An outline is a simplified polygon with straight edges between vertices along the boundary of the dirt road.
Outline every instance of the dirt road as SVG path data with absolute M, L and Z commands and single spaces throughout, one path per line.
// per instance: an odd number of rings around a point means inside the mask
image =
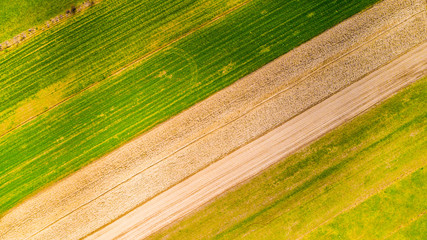
M 145 237 L 194 210 L 233 186 L 256 174 L 301 147 L 309 143 L 334 128 L 366 110 L 370 107 L 386 98 L 408 84 L 427 74 L 427 43 L 424 43 L 383 67 L 301 114 L 265 135 L 243 147 L 156 197 L 90 236 L 88 239 L 140 239 Z
M 268 132 L 353 83 L 427 40 L 426 2 L 422 0 L 384 0 L 367 10 L 341 23 L 208 98 L 131 141 L 118 149 L 28 199 L 0 218 L 0 239 L 80 239 L 116 219 L 186 178 Z

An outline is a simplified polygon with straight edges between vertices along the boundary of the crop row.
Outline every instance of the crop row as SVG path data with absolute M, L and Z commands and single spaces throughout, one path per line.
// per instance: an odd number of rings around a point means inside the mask
M 12 109 L 22 97 L 56 82 L 67 82 L 73 76 L 72 82 L 63 89 L 69 95 L 88 85 L 106 78 L 95 86 L 0 138 L 0 213 L 10 208 L 20 200 L 44 186 L 69 174 L 149 129 L 237 80 L 350 16 L 373 4 L 377 0 L 351 1 L 269 1 L 253 0 L 230 14 L 198 30 L 163 49 L 156 52 L 121 74 L 109 77 L 111 73 L 130 61 L 180 35 L 195 27 L 194 23 L 187 23 L 188 17 L 181 18 L 180 5 L 186 3 L 188 8 L 200 7 L 199 11 L 188 11 L 189 15 L 205 15 L 200 1 L 181 1 L 179 5 L 167 0 L 157 3 L 122 3 L 115 7 L 104 5 L 85 17 L 69 24 L 69 28 L 64 28 L 48 34 L 0 60 L 0 65 L 18 69 L 0 73 L 1 88 L 7 89 L 0 99 L 12 98 L 11 102 L 2 101 Z M 133 36 L 134 30 L 127 25 L 135 23 L 139 31 L 146 31 L 148 40 Z M 165 5 L 176 10 L 161 18 L 155 14 L 166 10 Z M 180 19 L 165 26 L 164 18 Z M 228 4 L 214 3 L 206 11 L 218 4 L 224 9 Z M 144 13 L 134 14 L 139 8 L 147 9 Z M 139 18 L 154 20 L 147 24 Z M 85 35 L 94 35 L 89 29 L 96 32 L 94 39 Z M 65 55 L 57 55 L 58 50 Z M 204 17 L 204 21 L 213 17 Z
M 377 106 L 324 136 L 315 142 L 281 161 L 246 183 L 233 189 L 185 219 L 153 235 L 150 239 L 336 239 L 385 239 L 394 234 L 393 239 L 421 239 L 425 232 L 425 220 L 427 188 L 427 176 L 425 156 L 427 153 L 426 132 L 426 104 L 423 97 L 427 92 L 427 78 L 424 78 Z
M 71 19 L 67 25 L 58 29 L 52 29 L 42 36 L 24 46 L 18 50 L 4 56 L 0 56 L 0 121 L 0 134 L 15 127 L 24 121 L 40 113 L 90 85 L 100 81 L 133 60 L 157 49 L 218 15 L 243 2 L 243 0 L 223 1 L 196 1 L 192 0 L 178 1 L 123 1 L 114 2 L 106 1 L 89 10 L 87 14 L 76 19 Z M 45 97 L 52 100 L 46 102 Z
M 81 3 L 83 0 L 69 0 L 47 1 L 31 0 L 9 1 L 0 1 L 1 16 L 0 19 L 0 52 L 3 44 L 5 48 L 5 41 L 13 38 L 19 34 L 38 25 L 43 24 L 43 22 L 55 16 L 66 12 L 66 9 Z

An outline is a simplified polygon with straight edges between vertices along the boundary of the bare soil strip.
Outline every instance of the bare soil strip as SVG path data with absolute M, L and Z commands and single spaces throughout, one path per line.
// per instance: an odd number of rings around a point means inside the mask
M 29 199 L 7 213 L 0 220 L 0 239 L 50 239 L 54 238 L 67 239 L 78 239 L 111 222 L 179 182 L 285 122 L 384 65 L 427 40 L 426 13 L 426 3 L 422 0 L 401 1 L 397 0 L 385 0 L 372 8 L 347 20 L 248 76 L 150 131 Z
M 140 239 L 148 236 L 163 227 L 201 206 L 226 190 L 258 173 L 303 146 L 318 138 L 329 131 L 366 110 L 417 79 L 424 74 L 427 74 L 427 42 L 409 52 L 322 102 L 311 108 L 268 133 L 209 166 L 182 182 L 161 194 L 95 233 L 87 239 Z

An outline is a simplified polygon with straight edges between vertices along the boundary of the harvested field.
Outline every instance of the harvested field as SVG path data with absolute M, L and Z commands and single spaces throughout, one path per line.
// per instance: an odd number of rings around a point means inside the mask
M 425 3 L 421 1 L 414 1 L 406 5 L 398 1 L 386 0 L 375 7 L 330 30 L 240 81 L 161 125 L 91 165 L 32 198 L 3 217 L 0 221 L 0 231 L 6 229 L 4 236 L 22 238 L 38 233 L 41 238 L 52 235 L 73 238 L 78 238 L 100 227 L 186 177 L 284 122 L 292 117 L 395 58 L 426 40 L 425 13 Z M 338 73 L 342 74 L 340 78 L 334 77 Z M 371 64 L 363 64 L 369 60 Z
M 386 101 L 328 134 L 309 146 L 282 160 L 259 175 L 216 199 L 182 221 L 154 235 L 150 239 L 365 239 L 423 239 L 425 232 L 422 226 L 423 217 L 427 210 L 426 198 L 427 176 L 425 157 L 427 153 L 426 142 L 426 105 L 424 98 L 427 93 L 427 76 Z M 188 211 L 184 205 L 196 197 L 202 198 L 201 202 L 207 201 L 208 191 L 218 191 L 227 180 L 241 177 L 227 171 L 238 168 L 238 163 L 229 161 L 230 167 L 208 185 L 202 189 L 194 188 L 194 192 L 184 200 L 181 196 L 168 199 L 177 202 L 166 211 L 156 214 L 172 214 L 171 209 L 182 207 L 183 212 Z M 162 204 L 158 200 L 155 209 L 148 207 L 154 199 L 146 204 L 147 211 L 139 216 L 140 221 L 146 220 L 145 225 L 141 224 L 137 228 L 149 227 L 151 222 L 158 217 L 145 218 Z M 263 153 L 259 151 L 259 156 L 277 157 L 269 148 Z M 280 145 L 284 143 L 299 144 L 299 142 L 290 142 L 288 138 L 295 138 L 300 132 L 288 136 Z M 393 73 L 387 84 L 395 84 L 400 78 Z M 258 162 L 249 158 L 247 164 L 261 164 L 264 158 L 258 158 Z M 200 185 L 200 181 L 190 181 L 192 177 L 175 187 L 188 182 Z M 383 90 L 379 89 L 369 97 L 376 98 Z M 253 146 L 248 155 L 258 151 L 257 146 Z M 195 175 L 204 177 L 208 168 Z M 132 232 L 137 232 L 134 227 L 125 237 L 130 237 Z M 128 221 L 125 227 L 131 229 L 132 222 Z M 314 120 L 310 119 L 313 125 L 321 125 Z M 359 105 L 365 99 L 349 106 Z M 328 109 L 331 116 L 337 113 Z M 315 129 L 310 123 L 307 128 Z M 190 208 L 201 203 L 197 201 Z M 283 125 L 296 122 L 292 120 Z M 290 151 L 287 147 L 282 151 Z M 306 112 L 295 118 L 300 118 Z M 370 88 L 365 86 L 363 91 Z
M 309 0 L 281 2 L 273 1 L 268 5 L 262 0 L 208 1 L 151 1 L 122 0 L 118 1 L 103 1 L 80 16 L 74 18 L 57 28 L 52 28 L 15 50 L 0 56 L 0 133 L 0 213 L 2 214 L 23 199 L 86 165 L 212 94 L 354 14 L 370 6 L 375 0 L 352 1 L 348 2 L 322 0 L 315 3 Z
M 420 110 L 425 105 L 420 97 L 426 94 L 426 78 L 421 83 L 389 101 L 361 119 L 357 119 L 334 134 L 330 134 L 325 139 L 294 157 L 280 163 L 281 168 L 272 170 L 250 185 L 237 189 L 238 193 L 214 203 L 215 205 L 205 210 L 169 231 L 157 236 L 159 238 L 170 237 L 174 239 L 242 239 L 298 239 L 311 231 L 327 220 L 359 204 L 371 195 L 418 170 L 427 164 L 422 156 L 426 154 L 424 138 L 426 134 L 422 126 L 425 122 L 425 111 Z M 206 203 L 224 191 L 256 174 L 289 154 L 350 119 L 414 81 L 418 80 L 419 73 L 427 74 L 427 42 L 367 76 L 254 141 L 232 153 L 164 192 L 91 235 L 87 239 L 142 239 L 170 223 L 177 220 Z M 408 218 L 415 217 L 427 209 L 419 209 L 422 205 L 422 190 L 410 189 L 416 199 L 416 205 L 410 211 L 402 212 Z M 388 120 L 378 121 L 378 114 Z M 363 231 L 359 230 L 354 232 L 358 237 Z M 329 194 L 330 189 L 333 189 L 339 193 Z M 366 127 L 365 122 L 370 122 L 373 126 Z M 256 202 L 246 202 L 258 198 L 262 198 Z M 280 184 L 282 188 L 276 188 L 274 184 Z M 281 194 L 269 189 L 273 188 Z M 344 193 L 350 189 L 351 193 Z M 405 218 L 396 219 L 405 221 Z

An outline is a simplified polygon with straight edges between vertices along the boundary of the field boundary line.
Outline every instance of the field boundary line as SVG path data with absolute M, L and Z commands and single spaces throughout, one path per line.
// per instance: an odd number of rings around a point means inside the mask
M 392 30 L 409 21 L 412 20 L 419 15 L 427 11 L 421 11 L 412 15 L 406 19 L 400 22 L 385 30 L 379 32 L 374 36 L 370 36 L 369 40 L 363 43 L 355 44 L 355 46 L 348 48 L 348 51 L 346 51 L 342 54 L 337 54 L 333 56 L 326 60 L 326 63 L 321 65 L 316 68 L 308 70 L 306 74 L 302 77 L 298 78 L 298 77 L 293 78 L 293 81 L 291 80 L 290 84 L 286 86 L 279 91 L 274 94 L 266 99 L 261 103 L 265 102 L 275 97 L 279 94 L 287 91 L 290 89 L 316 73 L 318 71 L 324 69 L 332 64 L 337 62 L 343 58 L 358 50 L 382 36 L 386 34 Z M 360 79 L 374 71 L 378 70 L 382 66 L 386 65 L 394 60 L 393 59 L 374 69 L 374 70 L 363 75 L 358 79 Z M 397 58 L 401 56 L 420 45 L 424 43 L 424 42 L 417 45 L 412 48 L 407 50 L 396 57 Z
M 173 40 L 158 48 L 150 52 L 149 52 L 125 65 L 117 70 L 112 72 L 109 76 L 101 80 L 89 85 L 77 92 L 65 98 L 61 101 L 51 106 L 45 110 L 31 117 L 12 128 L 0 134 L 0 138 L 1 138 L 32 121 L 38 117 L 54 109 L 67 102 L 73 98 L 99 85 L 107 80 L 109 80 L 120 74 L 124 72 L 133 66 L 137 64 L 159 52 L 166 49 L 175 43 L 200 30 L 229 15 L 243 7 L 254 0 L 248 0 L 218 15 L 212 19 L 190 30 L 186 33 Z
M 143 172 L 151 168 L 160 163 L 171 156 L 193 144 L 206 136 L 211 134 L 220 129 L 225 127 L 252 112 L 254 109 L 264 104 L 278 95 L 289 90 L 291 88 L 300 82 L 296 82 L 296 83 L 288 88 L 282 90 L 269 97 L 269 98 L 257 104 L 253 107 L 243 114 L 216 128 L 202 135 L 194 140 L 174 151 L 168 155 L 157 162 L 149 166 L 143 170 L 135 174 L 128 179 L 122 182 L 116 186 L 114 188 L 128 181 Z M 301 114 L 305 111 L 310 109 L 314 106 L 335 94 L 333 94 L 325 98 L 323 98 L 309 106 L 303 112 L 299 113 L 285 121 L 286 122 L 296 117 Z M 362 78 L 377 70 L 393 61 L 393 60 L 387 62 L 380 66 L 374 69 L 370 72 L 363 75 L 358 79 Z M 397 58 L 405 54 L 411 50 L 423 44 L 422 43 L 412 48 L 397 56 Z M 183 181 L 188 178 L 196 173 L 190 175 L 182 180 Z M 316 69 L 316 71 L 323 68 L 323 66 Z M 263 134 L 264 135 L 275 129 L 273 129 Z M 344 87 L 337 91 L 337 92 L 341 91 Z M 113 189 L 113 188 L 105 192 L 105 193 L 109 191 Z M 145 201 L 148 201 L 152 198 L 150 198 Z M 339 60 L 337 58 L 334 62 Z M 229 154 L 235 151 L 231 151 Z M 327 65 L 334 63 L 332 62 Z M 210 164 L 206 166 L 207 168 Z M 170 188 L 174 186 L 173 184 Z M 252 142 L 253 140 L 248 142 Z M 155 196 L 151 197 L 154 198 Z M 165 191 L 168 189 L 164 190 Z
M 350 47 L 348 48 L 344 48 L 345 51 L 342 52 L 344 52 L 350 50 L 348 49 L 352 49 Z M 323 63 L 327 63 L 329 61 L 326 61 Z M 381 31 L 376 31 L 376 33 L 380 32 Z M 267 96 L 266 97 L 271 94 L 266 94 Z M 334 58 L 332 57 L 329 59 L 333 59 Z M 333 57 L 337 56 L 338 56 L 338 54 L 336 55 Z M 307 71 L 305 72 L 309 72 L 311 71 Z M 353 45 L 358 45 L 356 44 L 355 44 Z M 290 81 L 288 82 L 293 82 L 291 81 Z
M 211 134 L 220 129 L 225 127 L 250 113 L 250 112 L 274 98 L 280 94 L 287 91 L 305 79 L 312 75 L 316 72 L 322 69 L 346 56 L 351 53 L 375 40 L 375 39 L 399 26 L 415 17 L 419 14 L 425 11 L 421 11 L 396 24 L 392 27 L 382 31 L 378 32 L 378 34 L 369 41 L 350 49 L 339 57 L 328 63 L 317 68 L 310 72 L 310 74 L 298 79 L 299 81 L 294 82 L 290 85 L 259 103 L 249 110 L 243 114 L 224 124 L 197 138 L 185 145 L 179 148 L 163 158 L 156 162 L 148 166 L 143 170 L 133 175 L 124 181 L 120 182 L 120 183 L 99 195 L 95 198 L 81 205 L 77 208 L 58 219 L 42 229 L 32 236 L 36 235 L 40 232 L 64 218 L 101 197 L 125 183 L 128 182 L 138 175 L 147 170 L 155 166 L 171 156 L 193 144 L 206 136 Z M 141 205 L 158 195 L 195 174 L 195 172 L 180 181 L 143 202 L 137 206 Z M 394 60 L 392 60 L 378 67 L 367 73 L 359 78 L 360 79 L 369 74 L 377 70 L 383 66 Z M 324 97 L 317 102 L 308 107 L 305 111 L 311 108 L 320 102 L 326 99 Z M 417 47 L 416 46 L 397 56 L 397 58 L 411 50 Z M 287 120 L 288 121 L 294 118 L 302 113 L 302 112 L 298 114 Z M 206 166 L 207 168 L 210 164 Z M 125 215 L 126 213 L 122 214 Z
M 135 174 L 94 198 L 58 219 L 32 235 L 31 238 L 51 226 L 87 205 L 108 193 L 127 182 L 128 182 L 141 173 L 159 164 L 166 159 L 203 138 L 211 134 L 220 129 L 225 127 L 250 113 L 250 112 L 274 98 L 280 94 L 287 91 L 316 72 L 330 65 L 357 50 L 370 43 L 379 37 L 391 31 L 402 24 L 412 19 L 424 11 L 416 13 L 387 29 L 379 32 L 367 42 L 350 48 L 343 54 L 333 60 L 310 71 L 309 75 L 304 75 L 304 77 L 298 79 L 299 81 L 292 82 L 290 85 L 280 91 L 275 93 L 271 96 L 256 105 L 243 114 L 199 137 L 185 145 L 174 151 L 165 157 L 154 163 L 148 166 L 143 170 Z M 118 218 L 124 215 L 147 202 L 163 192 L 164 192 L 197 173 L 197 172 L 184 178 L 175 184 L 147 199 L 139 204 L 134 208 L 121 214 Z M 303 111 L 285 121 L 286 122 L 296 117 L 321 102 L 335 94 L 330 95 L 330 96 L 323 98 L 309 106 Z M 394 59 L 388 61 L 369 72 L 359 77 L 357 81 L 386 65 L 393 61 Z M 424 42 L 415 46 L 396 56 L 397 58 L 403 55 L 421 45 L 425 43 Z M 107 224 L 87 235 L 87 236 L 101 229 L 105 226 L 109 225 L 109 222 Z M 215 160 L 210 164 L 206 165 L 202 170 L 223 157 Z M 261 134 L 260 136 L 244 144 L 245 145 L 253 141 L 262 136 Z M 275 129 L 273 129 L 264 133 L 264 135 Z M 229 154 L 240 148 L 230 151 Z M 345 86 L 337 91 L 338 92 L 347 86 Z
M 118 184 L 114 187 L 103 193 L 96 198 L 92 200 L 81 206 L 82 207 L 87 204 L 106 194 L 112 190 L 129 181 L 136 176 L 160 163 L 166 159 L 203 138 L 211 134 L 219 129 L 223 128 L 243 117 L 261 105 L 268 101 L 267 100 L 260 103 L 251 109 L 247 112 L 219 127 L 205 134 L 191 142 L 182 147 L 155 163 L 154 163 L 143 170 L 133 175 L 128 179 Z M 118 219 L 144 204 L 159 195 L 189 178 L 199 172 L 194 172 L 171 186 L 140 203 L 135 207 L 127 211 L 120 215 L 115 219 L 106 224 L 102 227 L 86 235 L 89 236 L 98 231 L 104 228 L 113 222 Z M 321 99 L 313 104 L 309 106 L 303 111 L 290 118 L 281 124 L 283 124 L 295 118 L 318 104 L 328 98 L 336 94 L 336 93 Z M 396 59 L 393 59 L 363 75 L 355 82 L 376 71 Z M 412 50 L 427 42 L 426 40 L 425 42 L 419 44 L 399 55 L 398 54 L 396 58 L 400 57 Z M 243 146 L 248 144 L 265 135 L 274 130 L 274 128 L 267 131 L 253 140 L 247 142 Z M 204 167 L 198 171 L 201 171 L 208 167 L 217 161 L 224 157 L 220 157 Z M 286 89 L 275 94 L 269 98 L 269 100 L 275 97 L 281 93 L 286 91 L 290 88 L 286 88 Z M 240 148 L 238 147 L 225 155 L 228 155 L 234 152 Z M 337 93 L 340 91 L 349 86 L 345 86 L 338 90 Z M 347 120 L 346 122 L 351 121 L 354 117 Z M 361 112 L 359 115 L 363 113 L 370 109 Z M 76 208 L 73 212 L 78 210 Z M 71 211 L 67 216 L 72 213 Z M 320 66 L 319 69 L 323 69 Z
M 427 213 L 427 211 L 423 211 L 423 212 L 419 214 L 413 218 L 409 221 L 401 225 L 395 229 L 389 234 L 384 238 L 382 239 L 388 239 L 400 230 L 408 226 L 422 217 Z
M 393 94 L 396 90 L 400 90 L 402 87 L 406 86 L 412 82 L 414 81 L 412 80 L 408 81 L 406 80 L 402 80 L 392 84 L 390 88 L 381 92 L 381 98 L 377 98 L 382 101 L 388 98 L 393 95 Z M 369 109 L 377 104 L 377 100 L 368 98 L 368 100 L 365 100 L 360 103 L 357 104 L 359 108 L 365 109 L 365 108 Z M 344 91 L 341 91 L 336 94 L 332 94 L 329 98 L 331 102 L 332 103 L 341 97 L 341 98 L 346 94 L 351 94 L 353 90 L 354 91 L 358 89 L 356 87 L 351 90 Z M 256 141 L 264 144 L 265 143 L 267 142 L 266 137 L 266 135 L 271 133 L 271 131 L 262 136 L 257 138 L 253 141 L 252 142 Z M 226 162 L 226 165 L 224 161 L 220 164 L 225 164 L 225 165 L 218 165 L 218 162 L 215 162 L 211 165 L 217 164 L 215 165 L 221 166 L 219 169 L 223 168 L 224 166 L 231 167 L 235 165 L 237 163 L 230 162 Z M 195 174 L 193 175 L 200 175 L 202 170 L 206 174 L 207 174 L 211 172 L 215 172 L 212 168 L 212 166 L 209 168 L 205 168 L 199 171 Z M 259 164 L 261 163 L 259 161 L 257 164 L 255 161 L 254 164 L 256 163 L 257 165 L 249 166 L 245 165 L 244 163 L 240 166 L 235 169 L 242 167 L 243 166 L 251 167 L 252 168 L 246 170 L 246 172 L 241 176 L 245 176 L 250 173 L 246 173 L 248 171 L 250 172 L 251 169 Z M 269 157 L 265 157 L 265 159 L 261 159 L 260 158 L 261 162 L 265 162 L 266 164 L 262 166 L 266 166 L 264 169 L 268 167 L 270 161 L 271 156 Z M 363 82 L 358 81 L 354 82 L 355 86 L 360 87 L 366 85 L 366 84 L 368 80 L 366 80 Z M 321 124 L 323 125 L 326 124 L 331 124 L 334 126 L 336 125 L 337 119 L 331 119 L 326 121 L 329 121 Z M 182 189 L 184 189 L 184 186 L 190 186 L 190 184 L 187 180 L 184 184 L 183 181 L 177 184 L 182 185 Z M 150 215 L 147 215 L 147 221 L 153 217 L 155 216 L 155 212 L 151 213 L 150 211 Z M 284 125 L 290 121 L 287 121 L 281 124 L 278 128 L 282 128 L 285 129 Z M 114 222 L 118 220 L 114 220 L 108 224 L 104 225 L 104 227 L 103 228 L 99 228 L 98 231 L 104 228 Z M 239 155 L 239 153 L 236 154 L 238 155 L 230 156 L 234 154 L 230 154 L 226 156 L 230 158 L 231 158 L 235 157 Z M 356 111 L 355 116 L 359 115 L 365 111 Z M 347 122 L 348 120 L 353 118 L 346 118 L 343 120 L 337 121 L 339 122 L 344 121 L 342 122 Z M 164 199 L 162 199 L 162 201 L 166 198 L 167 194 L 162 193 L 158 195 L 155 196 L 163 195 Z M 139 212 L 141 210 L 141 206 L 145 204 L 147 202 L 145 202 L 138 207 L 137 207 Z M 336 127 L 329 126 L 331 127 L 327 127 L 327 133 L 331 129 Z M 320 136 L 323 136 L 325 132 L 319 130 Z M 305 114 L 309 114 L 310 110 L 311 109 L 302 112 Z M 350 116 L 354 116 L 350 112 L 349 113 L 347 109 L 347 112 L 341 114 L 350 114 Z M 303 141 L 297 143 L 298 149 L 303 142 Z M 176 194 L 181 194 L 181 190 L 177 190 Z M 397 63 L 401 63 L 402 59 L 398 59 L 400 60 L 394 59 L 398 61 Z M 167 198 L 171 200 L 169 201 L 168 199 L 168 204 L 173 199 L 169 197 Z M 245 149 L 247 149 L 249 145 L 244 145 Z M 293 152 L 292 149 L 295 147 L 293 147 L 288 151 Z M 372 96 L 372 93 L 368 93 L 370 94 L 366 96 Z M 315 139 L 319 139 L 317 138 L 319 137 L 313 138 L 313 140 L 309 142 L 311 142 Z M 242 148 L 237 148 L 243 152 Z M 197 191 L 202 191 L 200 187 Z M 132 212 L 136 210 L 136 208 L 135 207 L 132 211 Z M 217 172 L 221 175 L 223 173 L 221 172 Z M 325 107 L 324 103 L 321 107 Z M 220 177 L 215 179 L 220 180 Z M 173 215 L 176 215 L 176 212 L 174 212 Z M 206 181 L 208 181 L 208 178 L 206 178 Z M 277 130 L 278 129 L 276 128 L 273 130 Z M 122 223 L 118 223 L 115 225 L 120 224 Z M 275 143 L 276 144 L 277 143 L 273 141 L 273 143 Z M 87 236 L 85 237 L 89 236 L 91 235 L 85 235 Z M 207 190 L 202 190 L 205 191 L 209 191 Z M 316 125 L 316 129 L 318 128 Z M 172 193 L 170 193 L 171 195 L 172 197 Z M 302 115 L 301 113 L 299 116 Z M 302 138 L 305 139 L 306 137 Z M 279 141 L 283 141 L 283 138 L 282 140 Z M 168 217 L 172 217 L 172 214 L 171 216 Z M 414 48 L 411 49 L 414 50 Z M 251 176 L 253 176 L 252 173 Z M 223 192 L 223 190 L 220 191 Z M 371 80 L 373 79 L 368 79 Z M 191 191 L 193 190 L 188 190 Z

